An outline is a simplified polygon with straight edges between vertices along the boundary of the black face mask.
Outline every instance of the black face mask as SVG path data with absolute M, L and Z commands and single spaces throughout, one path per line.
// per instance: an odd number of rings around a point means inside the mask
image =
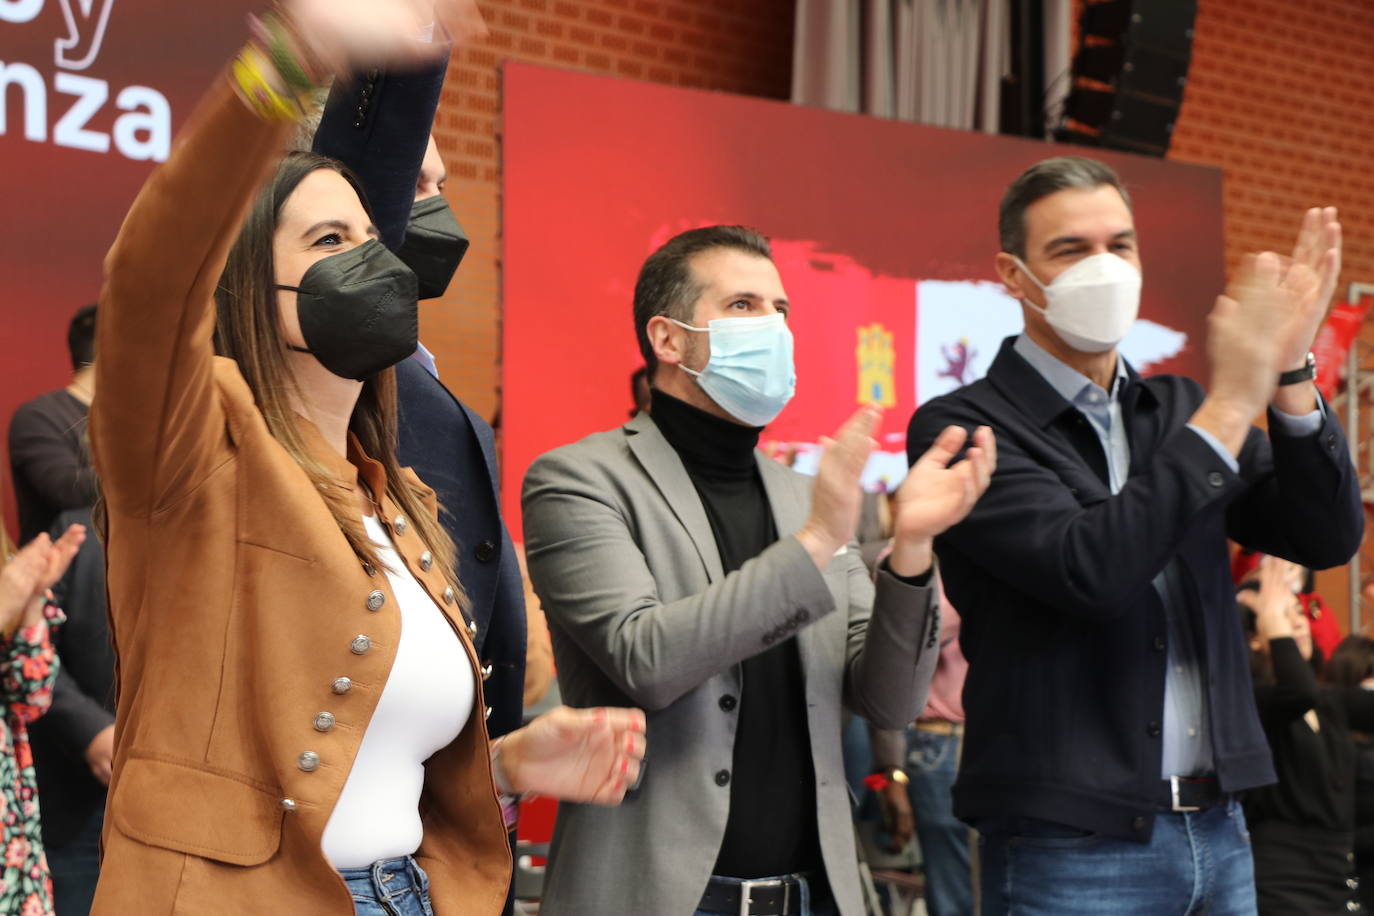
M 324 367 L 342 378 L 364 380 L 414 354 L 418 340 L 417 279 L 411 270 L 377 240 L 370 240 L 355 248 L 317 261 L 306 270 L 299 286 L 277 285 L 278 289 L 297 292 L 297 317 L 307 348 L 291 347 L 295 351 L 313 354 Z
M 470 243 L 444 198 L 437 195 L 414 203 L 403 243 L 396 252 L 398 257 L 414 271 L 418 280 L 419 300 L 432 299 L 443 295 L 463 258 Z

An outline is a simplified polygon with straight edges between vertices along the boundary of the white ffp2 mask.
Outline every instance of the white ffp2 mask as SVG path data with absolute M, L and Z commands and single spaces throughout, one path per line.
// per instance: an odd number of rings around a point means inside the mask
M 1044 291 L 1047 307 L 1043 309 L 1028 300 L 1021 300 L 1025 305 L 1041 313 L 1063 341 L 1075 350 L 1090 353 L 1106 352 L 1119 344 L 1138 316 L 1142 281 L 1139 269 L 1117 255 L 1105 251 L 1079 261 L 1060 274 L 1047 286 L 1041 283 L 1019 258 L 1014 258 L 1024 273 Z

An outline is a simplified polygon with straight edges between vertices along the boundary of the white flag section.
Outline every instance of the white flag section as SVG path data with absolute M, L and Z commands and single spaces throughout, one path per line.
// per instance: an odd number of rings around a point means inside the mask
M 1020 333 L 1023 325 L 1019 304 L 1008 295 L 1000 283 L 988 281 L 941 281 L 929 280 L 916 283 L 916 329 L 915 390 L 918 405 L 984 377 L 1005 337 Z
M 1020 303 L 1008 295 L 1001 283 L 990 281 L 927 281 L 913 283 L 916 340 L 895 344 L 915 347 L 915 392 L 918 405 L 984 377 L 1005 339 L 1024 330 Z M 1118 350 L 1137 371 L 1148 374 L 1152 365 L 1179 353 L 1187 343 L 1187 334 L 1146 319 L 1137 319 Z M 904 434 L 886 433 L 870 458 L 861 479 L 865 490 L 892 491 L 907 474 Z M 786 444 L 793 454 L 792 467 L 802 473 L 815 474 L 821 451 L 817 443 L 796 442 Z
M 931 281 L 916 283 L 916 394 L 918 405 L 983 377 L 1006 337 L 1021 333 L 1023 326 L 1020 303 L 1010 297 L 1000 283 L 985 281 Z M 1185 333 L 1145 319 L 1138 319 L 1120 346 L 1120 352 L 1139 373 L 1148 373 L 1152 365 L 1179 353 L 1188 341 Z

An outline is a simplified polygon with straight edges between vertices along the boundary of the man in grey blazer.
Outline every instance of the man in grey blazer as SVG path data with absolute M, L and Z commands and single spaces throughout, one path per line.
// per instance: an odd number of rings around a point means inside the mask
M 758 453 L 757 435 L 790 398 L 794 382 L 787 300 L 766 239 L 740 227 L 707 227 L 672 238 L 646 261 L 635 289 L 635 328 L 653 383 L 651 409 L 622 426 L 548 453 L 535 462 L 524 481 L 523 504 L 529 571 L 550 623 L 563 698 L 574 706 L 637 705 L 647 709 L 649 751 L 642 777 L 618 809 L 562 804 L 551 851 L 542 911 L 551 916 L 606 914 L 858 914 L 863 913 L 840 742 L 842 704 L 882 727 L 902 728 L 921 710 L 937 657 L 938 613 L 931 538 L 964 516 L 986 487 L 995 459 L 990 430 L 977 431 L 965 461 L 947 466 L 964 444 L 965 431 L 953 428 L 915 465 L 895 498 L 893 550 L 873 584 L 852 541 L 860 503 L 859 480 L 880 415 L 872 406 L 860 409 L 827 446 L 813 481 Z

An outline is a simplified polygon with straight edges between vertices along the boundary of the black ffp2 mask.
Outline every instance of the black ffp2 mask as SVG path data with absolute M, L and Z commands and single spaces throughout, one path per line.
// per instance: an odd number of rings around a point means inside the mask
M 278 289 L 297 292 L 297 315 L 306 347 L 291 349 L 312 354 L 326 369 L 343 378 L 364 380 L 414 354 L 418 341 L 418 315 L 417 282 L 413 272 L 377 240 L 370 240 L 355 248 L 317 261 L 307 269 L 298 286 L 277 285 Z
M 469 241 L 445 199 L 439 195 L 414 202 L 404 240 L 397 252 L 398 257 L 415 272 L 418 282 L 418 298 L 424 300 L 443 296 L 469 246 Z

